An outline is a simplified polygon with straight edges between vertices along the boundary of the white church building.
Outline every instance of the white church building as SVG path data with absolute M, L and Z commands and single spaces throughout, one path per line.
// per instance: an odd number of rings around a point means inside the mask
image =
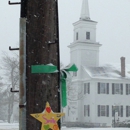
M 78 71 L 72 74 L 72 81 L 68 84 L 67 89 L 67 105 L 64 109 L 65 113 L 66 113 L 65 117 L 64 122 L 74 123 L 75 125 L 80 124 L 98 126 L 112 126 L 113 122 L 121 122 L 125 121 L 130 120 L 130 67 L 125 62 L 125 58 L 123 57 L 119 58 L 120 64 L 113 65 L 109 64 L 103 66 L 99 66 L 99 52 L 101 45 L 100 43 L 96 42 L 96 28 L 97 22 L 90 19 L 88 3 L 88 0 L 83 0 L 80 18 L 78 21 L 73 24 L 74 28 L 74 40 L 69 46 L 70 49 L 71 63 L 75 63 L 78 68 Z

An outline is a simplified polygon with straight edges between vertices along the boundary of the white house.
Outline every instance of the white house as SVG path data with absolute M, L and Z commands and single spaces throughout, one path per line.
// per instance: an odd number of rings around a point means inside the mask
M 111 126 L 115 117 L 115 122 L 119 121 L 119 122 L 123 121 L 130 120 L 130 66 L 125 64 L 125 58 L 122 56 L 120 64 L 99 66 L 99 51 L 101 44 L 96 41 L 96 28 L 97 22 L 90 19 L 88 3 L 88 0 L 83 0 L 81 14 L 79 20 L 73 24 L 74 28 L 74 38 L 73 43 L 69 44 L 71 59 L 71 63 L 75 63 L 79 70 L 75 73 L 73 73 L 72 82 L 67 86 L 68 94 L 68 104 L 64 111 L 66 111 L 65 122 L 71 122 L 76 125 L 77 124 L 91 125 L 100 126 Z

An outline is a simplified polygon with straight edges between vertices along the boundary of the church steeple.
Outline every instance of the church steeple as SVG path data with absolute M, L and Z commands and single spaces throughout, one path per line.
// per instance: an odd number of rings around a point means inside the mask
M 70 47 L 71 57 L 71 63 L 75 63 L 79 70 L 78 69 L 77 77 L 81 78 L 82 76 L 82 71 L 81 66 L 94 67 L 100 66 L 99 65 L 99 47 L 102 45 L 97 42 L 96 41 L 96 28 L 97 22 L 90 19 L 88 3 L 88 0 L 83 0 L 82 3 L 82 8 L 81 13 L 80 20 L 79 20 L 73 24 L 74 28 L 74 38 L 73 43 L 70 44 L 69 49 Z
M 82 5 L 81 13 L 80 18 L 82 20 L 90 20 L 89 10 L 88 1 L 89 0 L 83 0 Z

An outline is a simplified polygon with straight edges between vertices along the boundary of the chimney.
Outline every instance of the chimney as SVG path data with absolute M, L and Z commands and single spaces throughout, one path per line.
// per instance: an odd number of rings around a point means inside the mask
M 125 57 L 121 57 L 120 60 L 121 58 L 121 76 L 124 77 L 125 77 Z

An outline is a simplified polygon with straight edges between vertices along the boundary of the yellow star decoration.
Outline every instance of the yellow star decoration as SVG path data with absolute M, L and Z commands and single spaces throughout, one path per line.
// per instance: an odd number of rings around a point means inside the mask
M 57 122 L 61 117 L 65 115 L 64 113 L 55 113 L 52 111 L 50 106 L 48 102 L 46 104 L 45 111 L 44 109 L 43 113 L 30 114 L 30 115 L 42 123 L 42 125 L 41 130 L 49 130 L 50 129 L 55 130 L 59 130 L 59 128 Z

